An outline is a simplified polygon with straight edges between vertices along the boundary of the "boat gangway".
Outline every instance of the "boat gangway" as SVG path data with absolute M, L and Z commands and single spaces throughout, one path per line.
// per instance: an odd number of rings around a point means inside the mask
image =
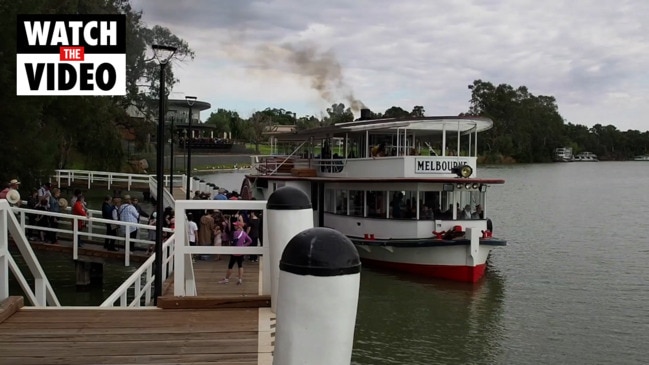
M 26 238 L 26 210 L 21 207 L 13 207 L 5 200 L 0 200 L 0 346 L 2 353 L 0 364 L 182 364 L 186 363 L 237 364 L 272 364 L 275 314 L 271 311 L 271 296 L 268 245 L 261 247 L 189 246 L 185 226 L 185 211 L 190 210 L 218 209 L 223 210 L 259 210 L 266 214 L 266 201 L 178 200 L 165 188 L 165 197 L 176 209 L 176 228 L 162 244 L 162 296 L 154 299 L 155 267 L 155 253 L 141 258 L 142 262 L 129 278 L 98 306 L 74 307 L 61 304 L 34 252 L 34 244 Z M 82 234 L 102 241 L 106 237 L 101 228 L 107 222 L 99 218 L 72 217 L 64 213 L 49 213 L 69 222 L 58 234 L 70 236 L 72 260 L 82 260 L 85 250 L 77 247 L 77 239 Z M 192 255 L 227 255 L 231 254 L 260 255 L 259 263 L 246 262 L 242 286 L 235 282 L 226 285 L 218 284 L 226 269 L 225 261 L 192 261 Z M 96 181 L 102 181 L 109 190 L 118 177 L 98 172 L 58 171 L 57 182 L 67 179 L 71 182 L 86 179 L 90 187 Z M 151 243 L 122 237 L 121 242 L 125 249 L 118 254 L 127 266 L 135 263 L 138 253 L 132 249 Z M 121 176 L 125 184 L 141 179 L 155 192 L 156 179 L 148 176 Z M 9 271 L 19 285 L 24 296 L 10 296 Z M 10 244 L 15 245 L 26 265 L 23 273 L 10 251 Z M 76 222 L 85 218 L 94 229 L 79 233 Z M 263 242 L 267 242 L 268 230 L 265 224 L 262 230 Z M 137 225 L 143 230 L 151 229 L 145 225 Z

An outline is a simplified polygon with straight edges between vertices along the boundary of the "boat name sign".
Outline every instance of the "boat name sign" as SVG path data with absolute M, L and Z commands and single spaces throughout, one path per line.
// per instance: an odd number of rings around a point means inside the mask
M 450 173 L 452 168 L 461 165 L 470 165 L 469 161 L 465 161 L 454 158 L 453 159 L 427 158 L 416 158 L 415 161 L 415 173 L 422 174 Z

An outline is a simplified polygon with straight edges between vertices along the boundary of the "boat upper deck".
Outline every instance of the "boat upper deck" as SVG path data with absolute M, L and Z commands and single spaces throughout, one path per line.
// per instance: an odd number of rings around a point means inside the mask
M 266 176 L 291 176 L 301 178 L 387 179 L 402 178 L 423 180 L 453 178 L 457 176 L 453 169 L 457 167 L 467 165 L 471 167 L 473 178 L 477 177 L 477 133 L 491 129 L 492 121 L 486 118 L 461 116 L 459 117 L 427 117 L 417 118 L 360 120 L 276 135 L 274 139 L 276 144 L 285 143 L 292 146 L 290 154 L 281 156 L 253 156 L 253 175 Z

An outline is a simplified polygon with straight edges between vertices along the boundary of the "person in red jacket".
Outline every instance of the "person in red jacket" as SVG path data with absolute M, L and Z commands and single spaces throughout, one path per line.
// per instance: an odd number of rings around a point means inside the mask
M 72 214 L 80 216 L 87 217 L 86 209 L 85 204 L 85 198 L 83 195 L 79 195 L 72 208 Z M 86 220 L 77 220 L 77 225 L 78 231 L 84 230 L 86 226 Z M 77 242 L 79 247 L 83 246 L 81 236 L 77 235 Z

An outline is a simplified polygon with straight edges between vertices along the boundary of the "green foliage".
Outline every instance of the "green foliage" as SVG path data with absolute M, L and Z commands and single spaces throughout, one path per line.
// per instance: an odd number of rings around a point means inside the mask
M 215 133 L 222 137 L 224 132 L 232 132 L 232 126 L 236 126 L 241 124 L 241 119 L 236 111 L 232 111 L 220 108 L 219 108 L 216 113 L 212 112 L 209 117 L 205 123 L 215 126 Z
M 345 108 L 345 106 L 342 102 L 338 104 L 334 104 L 326 110 L 328 115 L 323 118 L 322 123 L 324 125 L 331 125 L 339 123 L 350 122 L 354 120 L 354 116 L 350 108 Z

